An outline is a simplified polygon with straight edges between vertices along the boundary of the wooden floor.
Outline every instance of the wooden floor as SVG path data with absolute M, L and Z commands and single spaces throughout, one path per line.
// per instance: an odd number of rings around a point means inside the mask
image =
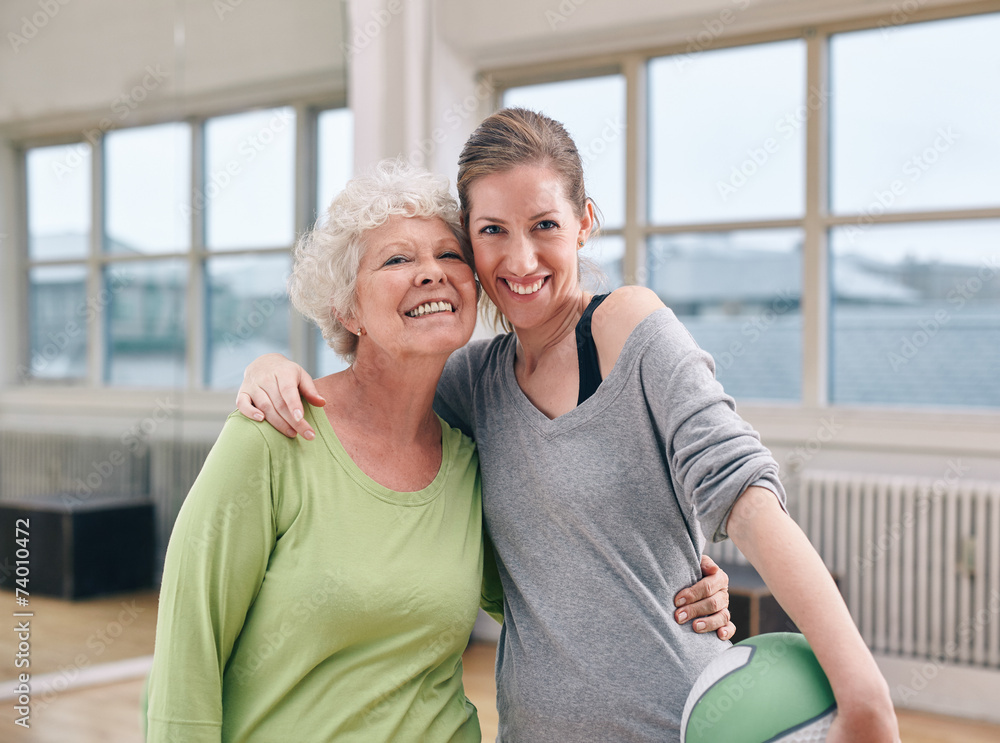
M 16 715 L 10 695 L 17 669 L 13 667 L 17 638 L 13 632 L 0 632 L 0 695 L 6 694 L 0 706 L 0 741 L 29 741 L 33 743 L 141 743 L 138 705 L 144 682 L 129 665 L 127 659 L 148 657 L 152 652 L 155 629 L 156 593 L 148 592 L 88 601 L 69 602 L 31 597 L 31 669 L 33 681 L 40 678 L 49 680 L 45 692 L 33 685 L 34 703 L 29 731 L 14 725 Z M 899 710 L 902 743 L 1000 743 L 1000 726 Z M 484 741 L 494 741 L 497 728 L 493 674 L 494 646 L 482 644 L 470 646 L 464 657 L 466 693 L 479 710 Z M 0 611 L 14 613 L 12 593 L 0 591 Z M 134 677 L 119 681 L 111 671 L 123 669 Z M 91 677 L 89 686 L 73 686 Z

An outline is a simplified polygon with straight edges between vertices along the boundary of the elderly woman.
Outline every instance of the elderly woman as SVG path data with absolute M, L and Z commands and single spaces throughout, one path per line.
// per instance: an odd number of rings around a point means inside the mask
M 318 323 L 326 340 L 352 364 L 348 370 L 317 380 L 327 408 L 306 408 L 303 415 L 319 436 L 316 444 L 306 445 L 231 414 L 179 514 L 167 551 L 160 601 L 154 661 L 148 688 L 148 741 L 481 741 L 477 713 L 463 692 L 461 658 L 480 605 L 484 557 L 478 460 L 472 441 L 434 415 L 431 405 L 447 357 L 469 340 L 475 324 L 477 293 L 468 244 L 446 182 L 389 161 L 366 177 L 354 179 L 330 206 L 329 221 L 301 239 L 289 289 L 295 307 Z

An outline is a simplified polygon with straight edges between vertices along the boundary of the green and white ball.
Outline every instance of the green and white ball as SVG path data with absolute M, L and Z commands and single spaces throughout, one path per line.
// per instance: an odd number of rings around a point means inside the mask
M 799 633 L 770 633 L 746 639 L 726 650 L 707 666 L 695 682 L 684 709 L 681 727 L 681 743 L 810 743 L 826 740 L 828 730 L 836 714 L 836 703 L 828 680 L 805 638 Z

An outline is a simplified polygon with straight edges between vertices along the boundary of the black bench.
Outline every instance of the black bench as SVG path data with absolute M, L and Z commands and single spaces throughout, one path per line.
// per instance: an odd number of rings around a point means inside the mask
M 15 501 L 0 501 L 0 587 L 13 591 L 18 586 L 17 559 L 27 530 L 29 563 L 27 591 L 31 595 L 42 595 L 73 599 L 150 588 L 153 584 L 153 564 L 155 541 L 153 503 L 147 499 L 80 498 L 70 494 L 41 496 Z M 27 520 L 27 529 L 21 521 L 22 533 L 15 530 L 19 520 Z

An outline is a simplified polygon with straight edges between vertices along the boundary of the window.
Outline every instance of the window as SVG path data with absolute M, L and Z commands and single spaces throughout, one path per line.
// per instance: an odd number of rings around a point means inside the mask
M 294 193 L 295 111 L 289 108 L 279 108 L 210 119 L 205 125 L 206 170 L 204 191 L 205 243 L 208 250 L 235 250 L 289 245 L 294 237 Z
M 729 393 L 741 399 L 796 400 L 801 398 L 802 343 L 801 303 L 803 235 L 801 229 L 753 228 L 756 220 L 801 219 L 804 212 L 804 154 L 806 110 L 804 42 L 798 40 L 654 59 L 649 61 L 649 220 L 652 228 L 668 228 L 646 240 L 645 282 L 673 309 L 701 346 L 715 357 L 717 376 Z M 743 222 L 737 230 L 705 231 L 716 225 Z
M 496 72 L 505 86 L 504 105 L 528 105 L 564 122 L 584 152 L 600 122 L 611 120 L 628 133 L 629 117 L 645 117 L 627 154 L 622 136 L 599 174 L 587 168 L 588 188 L 610 205 L 607 234 L 618 276 L 631 276 L 655 290 L 715 358 L 717 376 L 739 400 L 823 405 L 1000 408 L 1000 358 L 1000 185 L 1000 89 L 994 84 L 1000 67 L 1000 13 L 894 25 L 872 21 L 853 30 L 814 28 L 801 36 L 699 51 L 680 45 L 657 56 L 602 58 L 600 64 L 621 72 L 566 81 L 564 66 L 553 71 L 553 82 L 538 83 L 539 70 L 526 71 L 531 84 L 519 84 L 516 72 Z M 604 188 L 616 195 L 635 194 L 637 204 L 600 194 Z
M 28 256 L 31 266 L 28 273 L 29 325 L 28 329 L 29 359 L 20 368 L 21 376 L 42 379 L 82 380 L 87 376 L 87 327 L 88 323 L 87 270 L 81 263 L 89 253 L 92 209 L 90 189 L 92 152 L 88 144 L 35 148 L 26 155 L 27 193 Z
M 1000 376 L 996 373 L 1000 343 L 1000 220 L 961 218 L 1000 204 L 1000 140 L 1000 91 L 995 84 L 1000 58 L 995 39 L 1000 30 L 1000 14 L 917 24 L 911 26 L 846 33 L 831 37 L 830 210 L 839 218 L 830 233 L 831 298 L 831 402 L 849 404 L 1000 407 Z M 906 214 L 902 222 L 881 223 L 881 216 Z
M 652 236 L 647 245 L 646 282 L 678 316 L 703 349 L 711 353 L 716 363 L 716 375 L 728 393 L 739 399 L 763 399 L 796 401 L 801 397 L 802 341 L 801 296 L 802 274 L 802 231 L 797 229 L 773 230 L 758 229 L 715 233 L 683 233 Z
M 214 118 L 205 123 L 205 184 L 204 189 L 205 247 L 209 255 L 205 263 L 205 282 L 207 298 L 206 385 L 224 389 L 240 385 L 243 368 L 259 355 L 273 350 L 291 356 L 289 316 L 285 285 L 290 268 L 288 249 L 294 239 L 294 192 L 296 116 L 292 108 L 277 108 Z
M 353 164 L 353 121 L 350 109 L 333 109 L 320 113 L 317 124 L 318 176 L 316 211 L 318 219 L 322 220 L 333 198 L 346 184 L 351 175 Z M 347 368 L 347 364 L 327 345 L 317 328 L 314 332 L 316 355 L 315 371 L 317 376 L 325 376 Z
M 294 234 L 308 225 L 297 223 L 296 214 L 318 211 L 318 194 L 339 190 L 351 172 L 351 115 L 342 108 L 320 111 L 283 107 L 197 120 L 110 131 L 98 142 L 32 148 L 25 152 L 28 236 L 29 357 L 20 369 L 24 379 L 130 386 L 230 388 L 239 384 L 244 366 L 262 352 L 279 351 L 309 360 L 307 349 L 292 347 L 292 324 L 303 321 L 291 316 L 285 291 Z M 304 189 L 296 187 L 296 153 L 301 147 L 319 158 L 316 179 Z M 296 122 L 299 116 L 315 117 L 316 140 L 307 142 Z M 103 182 L 103 193 L 92 193 L 94 182 Z
M 651 224 L 683 224 L 775 218 L 801 217 L 804 209 L 805 77 L 805 43 L 797 40 L 653 59 L 649 63 L 649 217 Z

